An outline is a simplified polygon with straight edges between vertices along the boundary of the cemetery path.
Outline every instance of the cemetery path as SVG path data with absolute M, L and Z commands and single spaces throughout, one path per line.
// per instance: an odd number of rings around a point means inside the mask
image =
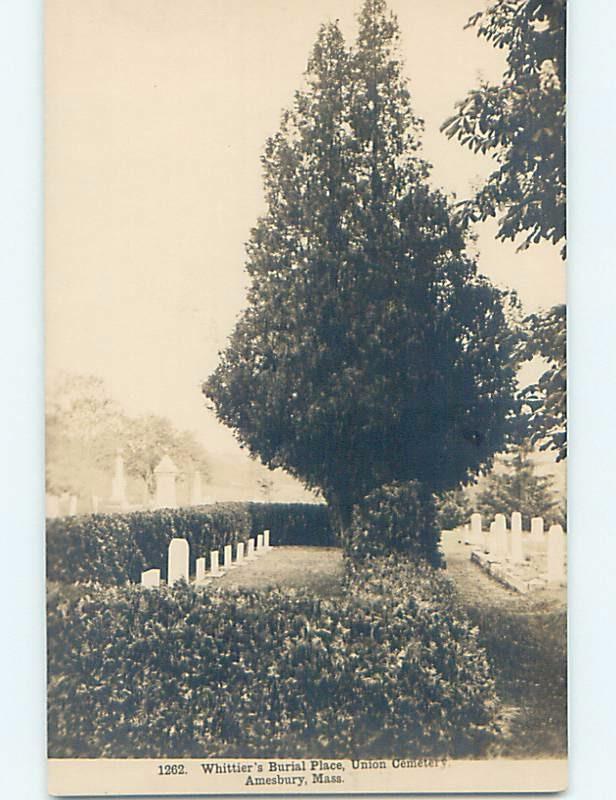
M 447 573 L 454 583 L 459 597 L 465 607 L 497 609 L 501 608 L 512 613 L 542 613 L 564 607 L 566 603 L 566 588 L 557 588 L 540 590 L 523 595 L 504 587 L 493 578 L 484 573 L 479 567 L 470 560 L 470 547 L 458 542 L 454 536 L 443 540 L 443 549 L 447 564 Z
M 343 569 L 342 554 L 339 548 L 323 547 L 279 546 L 255 560 L 229 572 L 217 581 L 217 585 L 223 588 L 284 588 L 305 589 L 323 596 L 340 594 Z M 540 613 L 563 608 L 566 602 L 566 589 L 543 590 L 523 595 L 504 587 L 477 567 L 470 559 L 470 548 L 458 542 L 456 538 L 450 537 L 442 542 L 447 564 L 446 574 L 454 581 L 459 598 L 464 606 L 480 609 L 503 609 L 510 613 Z
M 343 570 L 342 554 L 339 548 L 288 546 L 277 546 L 254 561 L 232 570 L 222 577 L 217 585 L 223 588 L 246 588 L 250 589 L 277 588 L 305 589 L 324 597 L 339 594 L 341 590 L 341 581 Z

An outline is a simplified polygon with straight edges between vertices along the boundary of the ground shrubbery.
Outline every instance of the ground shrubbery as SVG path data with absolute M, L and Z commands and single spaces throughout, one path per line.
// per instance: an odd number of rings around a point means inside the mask
M 407 481 L 381 486 L 365 497 L 362 503 L 355 506 L 350 530 L 345 541 L 345 553 L 355 560 L 363 560 L 369 557 L 395 552 L 422 559 L 435 566 L 441 565 L 442 559 L 438 546 L 440 531 L 437 522 L 436 507 L 433 495 L 417 481 Z
M 51 591 L 48 604 L 49 680 L 49 740 L 51 757 L 327 756 L 480 755 L 496 730 L 497 700 L 484 651 L 477 645 L 477 633 L 455 605 L 450 584 L 433 569 L 390 557 L 376 559 L 358 571 L 350 564 L 344 595 L 333 601 L 286 591 L 195 591 L 185 586 L 149 590 L 135 585 L 115 588 L 58 586 Z
M 51 581 L 77 582 L 94 581 L 106 584 L 114 584 L 139 580 L 141 570 L 148 568 L 161 568 L 161 578 L 166 579 L 168 545 L 173 537 L 185 538 L 190 542 L 191 572 L 195 572 L 195 558 L 208 555 L 209 551 L 254 536 L 268 527 L 271 531 L 273 544 L 333 545 L 336 541 L 330 525 L 327 505 L 289 504 L 233 503 L 229 502 L 206 506 L 131 512 L 122 514 L 100 514 L 47 520 L 47 576 Z

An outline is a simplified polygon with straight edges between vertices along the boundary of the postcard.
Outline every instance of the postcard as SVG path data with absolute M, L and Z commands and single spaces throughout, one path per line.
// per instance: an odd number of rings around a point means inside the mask
M 49 791 L 56 796 L 154 795 L 555 792 L 567 785 L 567 627 L 565 183 L 565 2 L 557 0 L 46 0 L 46 508 Z

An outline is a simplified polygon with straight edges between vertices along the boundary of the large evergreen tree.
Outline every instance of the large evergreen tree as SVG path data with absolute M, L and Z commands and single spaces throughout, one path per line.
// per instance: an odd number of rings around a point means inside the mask
M 263 159 L 267 212 L 254 228 L 248 246 L 247 268 L 252 280 L 246 307 L 217 369 L 203 387 L 220 420 L 232 428 L 240 442 L 271 468 L 282 467 L 325 496 L 343 529 L 349 524 L 352 506 L 376 487 L 395 481 L 417 479 L 432 491 L 451 489 L 490 463 L 493 453 L 503 448 L 506 416 L 511 404 L 513 377 L 501 294 L 479 275 L 465 248 L 463 230 L 454 223 L 446 197 L 428 186 L 429 165 L 419 157 L 421 122 L 413 113 L 397 50 L 398 26 L 382 0 L 367 0 L 360 15 L 357 47 L 347 50 L 337 23 L 322 26 L 308 64 L 305 87 L 296 93 L 292 109 L 284 114 L 280 131 L 268 141 Z

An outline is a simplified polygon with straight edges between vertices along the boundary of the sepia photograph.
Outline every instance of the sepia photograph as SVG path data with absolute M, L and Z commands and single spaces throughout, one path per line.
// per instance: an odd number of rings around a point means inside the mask
M 565 0 L 66 0 L 47 0 L 45 27 L 45 462 L 48 786 L 55 796 L 496 792 L 555 792 L 567 787 L 567 452 L 566 361 Z

